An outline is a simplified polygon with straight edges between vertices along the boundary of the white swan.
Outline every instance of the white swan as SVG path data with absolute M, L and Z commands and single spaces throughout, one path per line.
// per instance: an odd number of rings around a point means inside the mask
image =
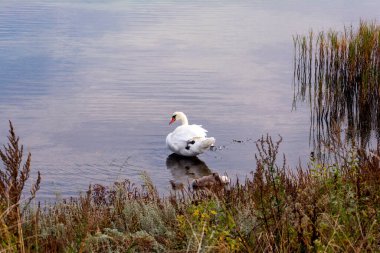
M 188 120 L 186 116 L 183 112 L 174 112 L 172 116 L 171 120 L 169 124 L 171 124 L 177 120 L 182 122 L 182 125 L 178 126 L 173 132 L 168 134 L 166 138 L 166 143 L 169 149 L 175 153 L 179 155 L 186 156 L 195 156 L 200 154 L 207 150 L 214 145 L 215 141 L 214 137 L 206 137 L 207 130 L 206 130 L 200 125 L 189 125 Z

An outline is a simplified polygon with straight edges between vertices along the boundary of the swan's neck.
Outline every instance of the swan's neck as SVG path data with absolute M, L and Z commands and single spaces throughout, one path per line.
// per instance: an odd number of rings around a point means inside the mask
M 182 113 L 181 115 L 181 119 L 180 117 L 182 124 L 183 125 L 188 125 L 188 120 L 186 115 Z

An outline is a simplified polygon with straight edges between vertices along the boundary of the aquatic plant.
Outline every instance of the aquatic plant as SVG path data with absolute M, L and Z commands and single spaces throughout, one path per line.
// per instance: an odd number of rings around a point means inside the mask
M 380 26 L 375 22 L 369 22 L 361 21 L 358 28 L 351 27 L 345 27 L 343 33 L 331 30 L 327 32 L 321 32 L 316 35 L 311 30 L 308 36 L 297 35 L 293 38 L 295 51 L 294 64 L 295 94 L 294 101 L 306 101 L 310 102 L 311 122 L 311 139 L 317 148 L 321 149 L 321 141 L 329 141 L 330 133 L 337 127 L 345 129 L 347 140 L 357 141 L 362 148 L 369 143 L 372 131 L 376 133 L 377 143 L 380 139 Z

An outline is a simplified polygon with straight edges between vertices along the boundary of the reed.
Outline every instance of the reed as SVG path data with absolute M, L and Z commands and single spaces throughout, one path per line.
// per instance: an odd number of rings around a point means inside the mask
M 312 31 L 306 36 L 298 35 L 293 37 L 295 52 L 294 74 L 295 100 L 310 102 L 311 120 L 311 134 L 315 146 L 320 145 L 321 141 L 328 141 L 334 123 L 347 130 L 346 134 L 347 140 L 356 140 L 363 148 L 369 143 L 372 133 L 376 133 L 378 143 L 380 134 L 380 26 L 375 22 L 369 22 L 361 21 L 358 28 L 351 27 L 345 27 L 342 33 L 331 30 L 327 32 L 320 32 L 316 37 Z

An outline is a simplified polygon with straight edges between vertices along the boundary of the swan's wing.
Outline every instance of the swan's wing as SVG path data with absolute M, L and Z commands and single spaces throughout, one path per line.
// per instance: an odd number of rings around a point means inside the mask
M 207 130 L 205 129 L 200 125 L 187 125 L 185 126 L 181 126 L 176 128 L 176 129 L 173 133 L 173 137 L 176 136 L 174 137 L 178 140 L 185 141 L 187 142 L 192 140 L 195 138 L 202 138 L 206 137 L 207 133 Z
M 207 131 L 199 125 L 183 125 L 185 126 L 180 126 L 176 128 L 173 132 L 168 135 L 166 141 L 168 147 L 175 153 L 187 156 L 196 155 L 202 153 L 194 149 L 194 144 L 196 146 L 204 140 L 206 136 Z M 191 146 L 188 145 L 191 144 Z
M 169 147 L 170 145 L 174 150 L 186 148 L 188 146 L 188 142 L 192 141 L 195 137 L 203 138 L 206 134 L 205 131 L 202 127 L 195 125 L 190 125 L 192 126 L 186 125 L 188 126 L 181 126 L 177 127 L 174 131 L 167 136 L 167 140 L 166 141 Z

